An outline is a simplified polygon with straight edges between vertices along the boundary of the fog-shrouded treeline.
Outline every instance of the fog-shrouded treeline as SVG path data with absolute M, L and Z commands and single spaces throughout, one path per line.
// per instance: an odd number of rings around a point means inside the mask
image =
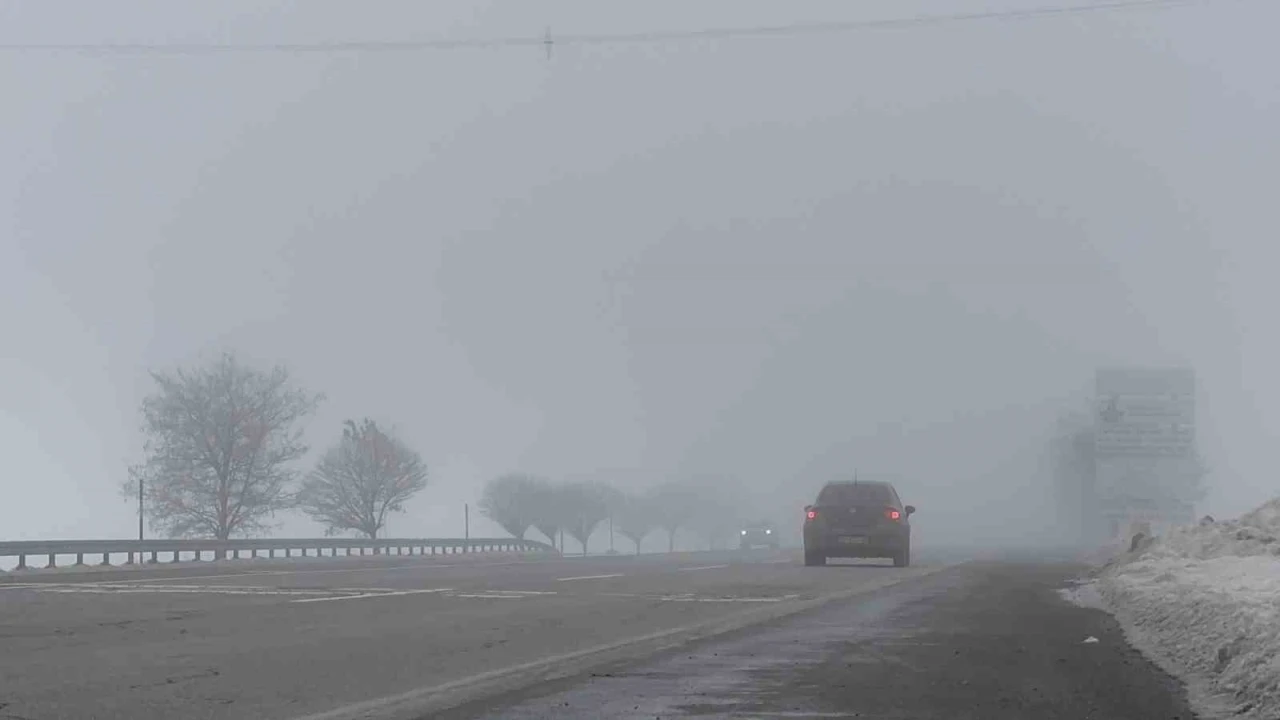
M 132 468 L 122 491 L 131 499 L 141 493 L 145 515 L 152 530 L 168 536 L 230 538 L 268 533 L 280 513 L 299 512 L 321 524 L 329 534 L 354 533 L 377 539 L 391 516 L 428 485 L 427 464 L 406 438 L 370 419 L 347 420 L 311 467 L 304 466 L 311 449 L 302 440 L 306 422 L 325 398 L 299 387 L 286 367 L 258 368 L 245 363 L 229 352 L 210 361 L 193 367 L 151 373 L 155 388 L 141 405 L 144 459 Z M 585 552 L 592 551 L 591 536 L 604 528 L 628 550 L 638 553 L 645 538 L 658 532 L 669 551 L 676 549 L 676 535 L 693 536 L 701 547 L 716 548 L 734 545 L 741 524 L 760 520 L 750 509 L 750 495 L 734 478 L 725 476 L 655 477 L 644 489 L 622 488 L 604 479 L 557 479 L 530 472 L 511 472 L 487 481 L 479 492 L 478 511 L 515 537 L 537 539 L 535 532 L 562 550 L 567 535 Z

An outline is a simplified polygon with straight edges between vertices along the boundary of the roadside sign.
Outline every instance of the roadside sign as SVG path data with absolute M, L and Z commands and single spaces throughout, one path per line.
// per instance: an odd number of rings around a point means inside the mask
M 1094 421 L 1095 479 L 1094 494 L 1101 516 L 1111 519 L 1162 523 L 1191 521 L 1192 508 L 1189 502 L 1201 472 L 1196 450 L 1195 379 L 1193 370 L 1182 368 L 1102 368 L 1097 371 Z

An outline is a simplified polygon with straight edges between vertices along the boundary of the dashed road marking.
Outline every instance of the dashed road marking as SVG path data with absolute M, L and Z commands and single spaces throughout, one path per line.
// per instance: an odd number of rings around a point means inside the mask
M 604 579 L 613 578 L 624 577 L 624 573 L 616 573 L 612 574 L 606 574 L 557 578 L 558 583 L 559 582 L 582 580 Z
M 718 565 L 714 565 L 693 567 L 679 568 L 678 571 L 683 572 L 718 569 L 727 568 L 731 566 L 728 564 L 722 564 Z
M 191 585 L 169 586 L 155 586 L 84 584 L 71 585 L 51 584 L 40 584 L 31 586 L 24 589 L 43 593 L 64 594 L 209 594 L 236 595 L 271 596 L 283 595 L 288 596 L 303 596 L 332 595 L 336 591 L 329 589 L 309 589 L 281 588 L 265 586 L 205 586 Z
M 402 596 L 424 594 L 441 593 L 448 592 L 450 589 L 423 589 L 421 590 L 409 590 L 389 592 L 375 592 L 352 595 L 342 595 L 322 597 L 307 598 L 290 601 L 294 603 L 309 603 L 330 601 L 349 600 L 382 597 Z
M 422 569 L 470 567 L 479 568 L 504 567 L 548 561 L 542 560 L 524 560 L 520 561 L 491 562 L 479 561 L 468 563 L 435 563 L 430 561 L 401 565 L 339 568 L 274 570 L 250 570 L 242 572 L 194 576 L 173 576 L 169 577 L 98 581 L 84 584 L 146 584 L 178 581 L 248 577 L 272 577 L 301 575 L 387 571 Z
M 737 598 L 723 597 L 719 598 L 713 597 L 664 597 L 654 598 L 661 601 L 679 602 L 720 603 L 772 603 L 781 602 L 787 599 L 782 597 L 745 597 Z
M 803 597 L 798 594 L 790 594 L 779 596 L 756 597 L 714 596 L 702 596 L 691 593 L 669 594 L 664 595 L 635 593 L 602 593 L 601 596 L 625 598 L 635 598 L 666 602 L 732 603 L 773 603 L 793 600 Z

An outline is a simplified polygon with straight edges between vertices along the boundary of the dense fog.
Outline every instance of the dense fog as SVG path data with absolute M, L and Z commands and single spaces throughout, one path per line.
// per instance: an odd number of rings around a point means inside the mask
M 300 387 L 325 396 L 305 423 L 304 474 L 341 435 L 345 419 L 373 418 L 421 453 L 428 482 L 382 530 L 388 536 L 459 536 L 469 503 L 472 535 L 502 533 L 474 508 L 485 482 L 508 471 L 602 481 L 634 492 L 680 478 L 733 477 L 744 512 L 798 527 L 802 508 L 825 480 L 860 473 L 894 478 L 922 543 L 1023 543 L 1043 537 L 1055 501 L 1043 454 L 1061 414 L 1088 408 L 1094 367 L 1109 364 L 1193 366 L 1199 382 L 1199 444 L 1210 470 L 1203 511 L 1236 515 L 1275 494 L 1269 439 L 1280 426 L 1280 345 L 1271 329 L 1278 226 L 1271 197 L 1280 149 L 1280 53 L 1270 38 L 1280 7 L 1263 2 L 1207 3 L 1035 17 L 999 17 L 1022 2 L 951 2 L 946 12 L 993 16 L 736 36 L 733 28 L 914 18 L 938 10 L 927 2 L 474 2 L 226 2 L 196 6 L 125 0 L 109 4 L 0 3 L 0 84 L 7 92 L 0 144 L 0 432 L 7 461 L 0 524 L 3 539 L 132 537 L 136 507 L 120 490 L 143 455 L 139 405 L 156 388 L 150 373 L 198 366 L 229 350 L 249 366 L 286 366 Z M 292 510 L 274 517 L 274 534 L 310 537 L 323 528 Z M 611 35 L 709 30 L 725 33 L 622 42 Z M 377 46 L 400 40 L 475 40 L 473 46 Z M 140 43 L 134 50 L 33 47 L 40 44 Z M 291 49 L 289 43 L 374 42 L 370 47 Z M 250 45 L 200 51 L 199 43 Z

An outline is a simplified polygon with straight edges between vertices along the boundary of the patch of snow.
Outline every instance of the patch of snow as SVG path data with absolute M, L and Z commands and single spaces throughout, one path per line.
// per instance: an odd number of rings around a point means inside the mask
M 1194 688 L 1205 689 L 1198 708 L 1206 717 L 1221 711 L 1216 700 L 1226 696 L 1232 700 L 1231 714 L 1242 720 L 1273 720 L 1280 717 L 1280 539 L 1280 497 L 1236 520 L 1175 529 L 1139 552 L 1119 554 L 1100 574 L 1094 586 L 1105 607 L 1115 615 L 1136 645 Z M 1080 588 L 1073 588 L 1069 600 L 1087 600 Z
M 1104 600 L 1095 582 L 1075 584 L 1073 587 L 1065 588 L 1059 590 L 1060 595 L 1069 602 L 1082 607 L 1097 609 L 1108 609 Z

